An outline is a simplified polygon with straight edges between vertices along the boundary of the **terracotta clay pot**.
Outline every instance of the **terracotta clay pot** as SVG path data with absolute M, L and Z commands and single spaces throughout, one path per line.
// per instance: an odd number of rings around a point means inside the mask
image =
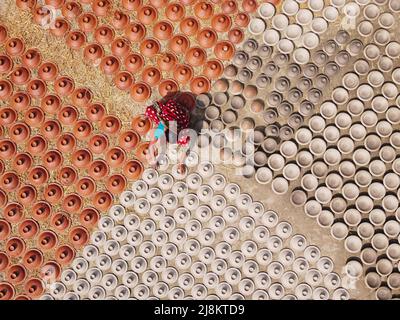
M 58 238 L 56 234 L 53 232 L 48 230 L 40 233 L 37 240 L 37 244 L 39 248 L 40 249 L 44 251 L 48 251 L 52 249 L 56 246 L 58 242 Z
M 68 153 L 74 150 L 76 145 L 76 138 L 70 133 L 64 133 L 64 134 L 60 136 L 57 140 L 57 147 L 61 152 Z
M 102 120 L 106 114 L 106 109 L 103 104 L 95 103 L 88 107 L 86 111 L 86 115 L 89 121 L 93 122 L 97 122 Z
M 22 282 L 26 279 L 27 273 L 26 269 L 21 265 L 13 265 L 7 270 L 6 275 L 6 280 L 13 284 L 18 284 Z
M 12 167 L 16 172 L 20 174 L 28 171 L 32 165 L 33 161 L 32 157 L 27 153 L 18 153 L 14 158 L 12 163 Z
M 119 138 L 119 144 L 124 150 L 128 151 L 128 152 L 132 150 L 136 147 L 140 140 L 140 137 L 138 132 L 132 130 L 128 130 L 121 134 Z
M 25 206 L 30 207 L 30 205 L 36 201 L 37 194 L 36 190 L 33 186 L 27 185 L 20 187 L 17 193 L 18 202 Z
M 163 71 L 169 71 L 173 70 L 178 60 L 175 54 L 168 52 L 161 54 L 157 59 L 157 64 L 160 70 Z
M 236 16 L 234 21 L 237 26 L 241 27 L 246 28 L 250 21 L 250 18 L 248 14 L 243 12 L 241 12 L 237 15 Z
M 217 43 L 214 49 L 214 54 L 215 52 L 216 57 L 222 60 L 230 60 L 233 56 L 235 52 L 234 46 L 228 41 L 219 41 L 221 42 Z
M 138 82 L 134 84 L 131 89 L 130 94 L 133 100 L 139 102 L 143 102 L 149 99 L 151 94 L 151 90 L 148 84 L 142 82 Z
M 34 204 L 32 208 L 32 215 L 36 220 L 43 221 L 47 219 L 51 214 L 51 209 L 50 205 L 46 202 L 42 201 L 39 201 Z
M 85 12 L 79 16 L 77 20 L 80 30 L 81 30 L 86 33 L 88 33 L 92 32 L 96 29 L 98 22 L 97 17 L 93 14 L 89 12 Z
M 49 62 L 45 62 L 40 66 L 38 70 L 38 74 L 41 79 L 45 81 L 53 81 L 56 77 L 58 74 L 58 67 L 53 63 Z
M 94 207 L 101 211 L 104 211 L 109 209 L 112 204 L 113 200 L 113 198 L 111 194 L 109 192 L 105 191 L 100 191 L 102 192 L 97 192 L 95 196 L 94 195 L 93 203 Z
M 141 7 L 138 12 L 137 17 L 142 24 L 147 25 L 154 23 L 152 22 L 157 21 L 158 13 L 158 12 L 154 7 L 149 5 L 144 5 L 146 6 Z
M 86 120 L 80 120 L 75 123 L 73 130 L 75 137 L 80 140 L 87 140 L 90 136 L 92 132 L 93 128 L 90 122 Z
M 142 5 L 143 1 L 141 0 L 122 0 L 122 6 L 126 9 L 130 11 L 135 11 L 139 9 Z
M 42 99 L 41 103 L 41 107 L 45 113 L 56 114 L 58 111 L 61 105 L 61 100 L 57 95 L 49 94 Z
M 198 32 L 197 35 L 197 40 L 200 46 L 204 48 L 209 48 L 213 47 L 216 43 L 218 38 L 216 33 L 213 29 L 209 28 L 205 28 Z
M 106 16 L 108 12 L 112 6 L 109 0 L 93 0 L 91 4 L 93 12 L 98 16 L 102 16 L 100 17 Z
M 44 96 L 45 96 L 47 89 L 45 82 L 39 79 L 36 79 L 32 80 L 28 83 L 27 88 L 28 93 L 34 98 L 41 98 Z
M 36 298 L 40 296 L 44 293 L 45 288 L 43 283 L 42 280 L 41 280 L 37 278 L 32 278 L 25 282 L 24 286 L 24 290 L 30 298 Z
M 167 80 L 162 80 L 158 87 L 158 92 L 159 90 L 160 95 L 164 97 L 169 94 L 176 93 L 179 89 L 177 82 L 171 79 L 165 79 Z
M 89 234 L 87 230 L 85 228 L 81 227 L 74 227 L 69 233 L 69 239 L 73 246 L 77 249 L 83 247 L 89 240 Z
M 86 36 L 83 32 L 77 30 L 68 32 L 66 38 L 66 43 L 68 47 L 74 50 L 78 50 L 82 48 L 86 42 L 87 41 Z
M 168 19 L 171 21 L 175 22 L 180 21 L 184 18 L 185 14 L 185 10 L 184 6 L 178 3 L 170 3 L 166 8 L 165 13 Z
M 6 192 L 2 190 L 0 190 L 0 208 L 3 209 L 8 202 L 8 198 Z
M 31 169 L 28 174 L 28 178 L 31 184 L 38 186 L 42 185 L 47 182 L 49 178 L 49 174 L 47 170 L 44 167 L 40 166 L 36 166 Z
M 40 271 L 40 277 L 45 281 L 53 281 L 58 279 L 60 275 L 61 271 L 61 268 L 59 264 L 54 261 L 47 261 L 42 267 Z
M 68 214 L 66 214 L 68 213 L 58 212 L 51 217 L 50 223 L 52 227 L 59 231 L 63 231 L 67 229 L 68 229 L 71 224 L 71 220 Z
M 107 115 L 109 116 L 106 116 L 101 120 L 100 127 L 106 134 L 114 135 L 118 133 L 122 125 L 121 126 L 121 122 L 119 118 L 115 116 Z
M 104 74 L 108 75 L 112 75 L 119 71 L 120 69 L 120 62 L 118 58 L 114 56 L 107 56 L 102 59 L 100 64 L 100 68 Z
M 63 167 L 59 172 L 57 177 L 59 182 L 63 185 L 65 186 L 69 186 L 75 183 L 76 180 L 78 175 L 76 170 L 72 167 L 66 166 L 67 167 Z
M 14 157 L 16 153 L 17 148 L 15 143 L 9 140 L 5 139 L 4 140 L 0 140 L 0 158 L 6 160 L 8 160 Z
M 130 53 L 124 60 L 124 64 L 127 71 L 134 73 L 138 72 L 143 66 L 144 64 L 144 60 L 143 56 L 137 53 Z
M 31 100 L 30 96 L 27 93 L 23 92 L 15 92 L 10 99 L 10 103 L 11 107 L 15 109 L 17 111 L 24 111 L 30 106 Z
M 0 240 L 4 241 L 5 240 L 8 238 L 11 232 L 11 225 L 5 220 L 1 219 L 0 222 Z M 4 254 L 2 253 L 0 253 L 0 271 L 4 270 L 5 261 Z M 5 257 L 7 257 L 6 255 Z M 8 266 L 8 263 L 7 264 Z
M 9 131 L 10 139 L 17 143 L 21 143 L 26 141 L 29 137 L 30 135 L 30 130 L 28 126 L 24 123 L 16 123 L 10 127 Z
M 114 40 L 111 45 L 111 50 L 112 54 L 118 57 L 122 58 L 126 56 L 130 53 L 131 49 L 131 43 L 127 38 L 119 37 Z
M 92 195 L 96 190 L 96 185 L 93 179 L 92 179 L 88 177 L 84 177 L 79 180 L 76 185 L 76 189 L 80 196 L 81 195 L 83 197 L 88 197 Z
M 63 210 L 64 210 L 69 213 L 73 213 L 78 211 L 81 209 L 82 205 L 82 198 L 77 194 L 73 193 L 66 196 L 65 197 L 62 203 Z
M 242 30 L 238 28 L 232 28 L 228 33 L 228 40 L 234 44 L 239 44 L 243 41 L 244 37 L 244 34 Z
M 47 169 L 51 171 L 56 169 L 60 167 L 61 166 L 63 162 L 63 158 L 61 154 L 58 150 L 51 150 L 47 152 L 46 153 L 42 158 L 43 164 Z
M 115 33 L 113 29 L 105 25 L 102 25 L 95 30 L 94 36 L 98 43 L 102 45 L 109 45 L 113 40 L 115 36 Z
M 0 25 L 0 44 L 3 44 L 6 40 L 8 36 L 8 33 L 6 27 L 2 25 Z
M 150 120 L 149 119 L 149 118 L 144 115 L 140 115 L 133 118 L 132 121 L 131 125 L 133 129 L 134 130 L 141 136 L 145 136 L 151 128 L 152 125 Z
M 78 88 L 76 89 L 75 89 L 72 95 L 72 100 L 73 104 L 79 107 L 86 108 L 90 103 L 92 99 L 93 95 L 93 94 L 90 89 L 84 88 Z
M 13 88 L 12 83 L 6 80 L 0 80 L 0 100 L 7 100 L 13 93 Z
M 13 258 L 22 256 L 25 251 L 26 247 L 26 246 L 25 242 L 21 239 L 16 237 L 13 237 L 8 240 L 5 245 L 5 250 L 8 255 L 8 256 Z
M 0 74 L 6 74 L 10 71 L 12 70 L 13 66 L 13 61 L 9 56 L 5 55 L 0 55 Z
M 206 20 L 210 18 L 213 14 L 213 7 L 211 4 L 204 1 L 201 1 L 196 4 L 193 9 L 196 16 L 200 19 Z
M 111 168 L 116 168 L 122 166 L 125 161 L 126 157 L 126 154 L 123 149 L 122 149 L 118 147 L 114 147 L 107 152 L 106 156 L 106 160 L 108 164 Z
M 224 14 L 217 14 L 216 16 L 215 14 L 211 20 L 211 24 L 214 30 L 215 30 L 218 32 L 226 32 L 230 30 L 232 23 L 231 19 L 228 15 Z
M 141 42 L 140 47 L 140 52 L 146 57 L 152 57 L 156 55 L 160 52 L 160 48 L 161 48 L 160 44 L 156 39 L 150 38 L 148 38 Z
M 63 245 L 58 248 L 57 249 L 55 253 L 55 258 L 58 263 L 63 266 L 68 265 L 71 263 L 75 256 L 75 252 L 73 248 L 71 246 L 67 245 Z
M 157 23 L 156 23 L 153 28 L 153 34 L 157 39 L 162 40 L 167 40 L 171 38 L 173 34 L 173 26 L 170 22 L 166 21 L 161 21 Z
M 93 158 L 92 154 L 87 150 L 85 149 L 79 149 L 72 154 L 72 158 L 71 160 L 73 165 L 78 168 L 81 169 L 87 168 L 90 164 Z
M 53 205 L 59 203 L 64 193 L 63 189 L 61 185 L 57 183 L 50 183 L 46 188 L 44 192 L 44 196 L 46 201 Z
M 176 35 L 172 37 L 168 43 L 169 48 L 174 52 L 177 54 L 183 54 L 188 50 L 190 43 L 189 39 L 184 35 Z
M 61 132 L 61 127 L 60 123 L 56 120 L 46 120 L 41 128 L 41 132 L 44 137 L 49 140 L 53 140 L 58 138 Z
M 187 35 L 188 36 L 195 36 L 199 29 L 199 23 L 197 19 L 193 17 L 187 17 L 180 22 L 180 31 Z
M 97 134 L 93 136 L 92 137 L 89 141 L 88 146 L 91 151 L 96 154 L 100 154 L 104 152 L 108 147 L 109 144 L 108 139 L 105 135 L 99 134 Z
M 143 162 L 147 162 L 147 157 L 149 150 L 149 143 L 147 142 L 141 142 L 137 147 L 135 152 L 135 156 L 141 161 Z
M 131 22 L 133 23 L 128 24 L 125 29 L 124 32 L 125 32 L 125 36 L 131 41 L 135 43 L 141 42 L 144 38 L 146 34 L 146 29 L 144 25 L 140 23 L 136 22 Z
M 65 76 L 60 76 L 62 77 L 57 78 L 54 84 L 54 88 L 57 94 L 61 96 L 61 97 L 70 95 L 73 91 L 75 87 L 74 81 L 70 78 Z
M 26 111 L 24 119 L 27 124 L 32 127 L 40 127 L 44 120 L 44 113 L 40 108 L 36 107 L 31 107 Z
M 15 291 L 14 287 L 10 284 L 6 282 L 0 282 L 0 292 L 1 292 L 0 296 L 0 300 L 11 300 L 13 299 L 15 295 Z
M 50 31 L 54 36 L 59 37 L 63 37 L 70 31 L 71 27 L 67 20 L 66 20 L 62 18 L 57 18 L 54 23 L 54 28 L 51 28 Z
M 127 184 L 126 178 L 122 175 L 118 174 L 117 174 L 110 176 L 107 180 L 106 185 L 108 190 L 113 194 L 118 194 L 122 193 L 125 189 Z
M 10 260 L 8 256 L 3 252 L 0 252 L 0 271 L 2 272 L 7 269 L 8 265 L 9 267 Z
M 203 73 L 207 78 L 212 79 L 216 79 L 220 77 L 222 75 L 223 71 L 223 65 L 219 60 L 213 59 L 215 60 L 210 60 L 206 62 L 205 66 L 203 68 Z
M 10 192 L 14 191 L 18 188 L 20 184 L 20 181 L 19 176 L 12 172 L 6 172 L 1 176 L 0 181 L 0 187 L 4 190 L 8 192 Z
M 47 149 L 47 141 L 41 136 L 37 135 L 30 138 L 27 145 L 27 151 L 32 155 L 42 155 Z
M 129 16 L 122 11 L 118 10 L 114 12 L 113 17 L 111 22 L 115 29 L 120 30 L 124 29 L 129 22 Z
M 141 175 L 144 169 L 142 163 L 136 160 L 130 160 L 124 165 L 123 170 L 124 175 L 129 179 L 132 180 L 138 179 Z
M 96 180 L 100 180 L 106 176 L 109 172 L 109 167 L 107 163 L 103 160 L 102 159 L 98 159 L 94 161 L 93 161 L 90 166 L 88 170 L 89 175 L 94 179 Z
M 10 78 L 13 84 L 18 85 L 23 85 L 27 83 L 30 79 L 31 75 L 29 70 L 25 67 L 22 66 L 18 67 L 11 73 Z
M 122 71 L 118 73 L 117 73 L 114 78 L 114 82 L 117 88 L 124 91 L 128 91 L 131 87 L 134 81 L 134 79 L 132 75 L 128 72 L 126 71 Z
M 5 44 L 5 49 L 7 53 L 11 56 L 17 56 L 22 55 L 25 50 L 25 46 L 21 38 L 11 38 L 7 40 Z
M 82 7 L 80 3 L 75 1 L 67 1 L 63 6 L 61 11 L 63 16 L 68 19 L 71 20 L 75 19 L 77 17 L 82 13 Z
M 198 95 L 210 91 L 211 85 L 210 80 L 202 76 L 200 76 L 192 79 L 190 85 L 191 90 L 193 93 Z
M 69 105 L 64 105 L 60 110 L 57 115 L 58 120 L 63 124 L 66 125 L 72 125 L 77 121 L 78 117 L 79 114 L 77 109 L 73 106 Z
M 158 71 L 158 68 L 149 66 L 151 67 L 146 67 L 142 72 L 142 80 L 150 86 L 154 86 L 158 84 L 160 82 L 161 78 L 161 73 L 159 69 Z
M 185 59 L 189 64 L 195 67 L 203 65 L 205 63 L 207 56 L 205 50 L 199 47 L 193 47 L 186 51 Z
M 192 79 L 194 73 L 193 68 L 189 66 L 184 64 L 179 64 L 181 65 L 177 65 L 173 73 L 173 75 L 176 81 L 178 81 L 178 83 L 186 84 L 188 82 Z

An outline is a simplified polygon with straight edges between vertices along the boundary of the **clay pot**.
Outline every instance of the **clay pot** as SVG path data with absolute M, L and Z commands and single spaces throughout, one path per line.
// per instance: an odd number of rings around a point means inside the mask
M 93 14 L 89 12 L 85 12 L 79 16 L 77 20 L 80 30 L 81 30 L 86 33 L 88 33 L 92 32 L 96 29 L 98 22 L 97 17 Z
M 41 103 L 41 107 L 45 113 L 56 114 L 58 111 L 61 105 L 61 100 L 57 95 L 49 94 L 42 99 Z
M 222 14 L 216 14 L 211 20 L 211 22 L 212 28 L 218 32 L 224 33 L 222 32 L 227 32 L 230 30 L 232 23 L 231 19 L 228 15 Z
M 44 153 L 47 149 L 47 141 L 41 136 L 37 135 L 30 138 L 27 145 L 27 151 L 32 155 L 40 155 Z
M 197 40 L 200 46 L 204 48 L 209 48 L 213 47 L 216 43 L 218 38 L 216 33 L 213 29 L 209 28 L 203 28 L 197 35 Z
M 142 5 L 142 0 L 122 0 L 122 6 L 129 11 L 137 11 Z
M 157 62 L 158 66 L 161 71 L 169 71 L 173 70 L 178 60 L 174 53 L 167 52 L 165 53 L 164 53 L 157 58 Z
M 206 20 L 210 18 L 213 14 L 213 8 L 211 4 L 204 1 L 201 1 L 195 5 L 193 9 L 196 16 L 201 19 Z
M 59 137 L 57 141 L 57 149 L 64 153 L 68 153 L 74 150 L 76 145 L 76 139 L 73 134 L 67 133 L 65 133 Z
M 85 120 L 80 120 L 75 123 L 73 130 L 75 137 L 80 140 L 87 140 L 90 136 L 93 129 L 93 128 L 89 121 Z
M 89 148 L 93 153 L 98 154 L 102 153 L 107 149 L 109 144 L 108 141 L 107 137 L 101 134 L 96 134 L 90 139 L 88 144 Z
M 5 49 L 8 54 L 13 57 L 16 56 L 22 55 L 25 50 L 25 46 L 21 38 L 11 38 L 5 42 Z
M 180 83 L 184 84 L 191 80 L 193 76 L 194 71 L 193 70 L 190 66 L 186 65 L 182 64 L 184 65 L 177 65 L 173 73 L 174 78 Z
M 67 167 L 63 167 L 59 172 L 58 176 L 58 180 L 62 185 L 67 186 L 74 184 L 78 176 L 77 172 L 73 167 L 65 166 Z
M 35 203 L 32 208 L 32 215 L 36 220 L 43 221 L 47 219 L 50 215 L 51 213 L 51 209 L 50 205 L 46 202 L 42 201 L 38 201 L 40 202 Z
M 165 13 L 168 19 L 171 21 L 175 22 L 180 21 L 184 18 L 185 14 L 185 10 L 184 6 L 178 3 L 170 3 L 166 8 Z
M 199 47 L 192 47 L 186 52 L 185 59 L 189 64 L 195 67 L 203 65 L 205 63 L 207 56 L 206 52 L 202 49 Z
M 134 160 L 130 160 L 125 164 L 123 168 L 123 172 L 126 177 L 131 180 L 134 180 L 140 177 L 144 169 L 143 170 L 143 166 L 140 161 Z
M 129 16 L 122 11 L 118 10 L 114 12 L 113 17 L 111 22 L 115 29 L 120 30 L 124 29 L 129 22 Z
M 66 38 L 66 43 L 68 47 L 74 50 L 78 50 L 82 48 L 86 42 L 87 41 L 86 36 L 83 32 L 77 30 L 68 32 Z
M 20 203 L 25 206 L 30 207 L 32 203 L 34 203 L 36 200 L 37 194 L 36 190 L 33 186 L 27 185 L 26 185 L 18 189 L 17 196 L 19 203 Z
M 3 209 L 8 202 L 8 198 L 6 193 L 4 192 L 6 191 L 0 190 L 0 208 Z
M 167 40 L 171 38 L 173 34 L 173 26 L 170 22 L 166 21 L 161 21 L 157 23 L 156 23 L 153 28 L 153 34 L 157 39 L 162 40 Z
M 55 233 L 47 230 L 40 233 L 38 237 L 37 244 L 39 248 L 40 249 L 44 251 L 48 251 L 52 249 L 57 245 L 58 239 Z
M 36 107 L 31 107 L 26 111 L 24 119 L 27 124 L 32 127 L 40 127 L 43 122 L 44 118 L 44 113 L 40 108 Z
M 51 204 L 57 204 L 61 199 L 63 195 L 63 190 L 62 186 L 57 183 L 52 183 L 48 185 L 45 190 L 44 193 L 45 200 Z
M 134 79 L 132 75 L 129 72 L 125 71 L 121 71 L 117 73 L 114 78 L 114 82 L 117 88 L 124 91 L 128 91 L 131 87 L 134 81 Z
M 71 78 L 64 76 L 58 77 L 54 84 L 54 88 L 58 95 L 62 96 L 61 97 L 70 95 L 73 91 L 75 87 L 74 82 Z
M 92 195 L 96 190 L 96 185 L 92 178 L 86 177 L 84 177 L 79 180 L 76 185 L 76 189 L 80 196 L 81 195 L 83 197 L 88 197 Z
M 233 57 L 235 50 L 233 44 L 228 41 L 221 41 L 217 43 L 214 49 L 214 54 L 215 52 L 216 57 L 222 60 L 229 60 Z
M 18 67 L 11 73 L 10 78 L 13 84 L 19 85 L 23 85 L 27 83 L 30 79 L 31 75 L 29 70 L 26 68 L 22 66 L 20 67 Z
M 62 18 L 57 18 L 54 23 L 54 28 L 51 28 L 50 31 L 54 36 L 59 37 L 63 37 L 70 31 L 71 27 L 67 20 L 66 20 Z
M 11 172 L 6 172 L 1 176 L 0 180 L 0 184 L 1 188 L 8 192 L 10 192 L 14 191 L 18 188 L 20 184 L 20 180 L 18 176 L 15 173 Z
M 98 122 L 102 120 L 106 114 L 106 109 L 103 104 L 95 103 L 88 107 L 86 111 L 86 115 L 89 121 L 94 122 Z
M 188 36 L 194 36 L 197 32 L 199 29 L 199 23 L 197 19 L 193 17 L 187 17 L 180 22 L 180 28 L 181 32 L 182 32 Z
M 93 201 L 93 204 L 98 210 L 103 211 L 108 210 L 111 205 L 112 205 L 113 199 L 112 195 L 108 192 L 106 191 L 102 191 L 95 194 Z
M 63 159 L 62 155 L 61 154 L 58 150 L 49 150 L 42 158 L 42 160 L 45 167 L 50 170 L 54 170 L 58 168 L 62 165 Z
M 250 18 L 248 14 L 244 12 L 241 12 L 237 14 L 234 21 L 235 24 L 240 27 L 247 27 L 250 21 Z
M 93 158 L 91 153 L 88 150 L 84 149 L 80 149 L 76 151 L 72 154 L 72 156 L 71 161 L 74 166 L 80 169 L 83 169 L 89 167 L 90 163 L 91 163 Z
M 43 265 L 40 271 L 40 276 L 43 281 L 53 281 L 58 279 L 60 275 L 61 271 L 61 268 L 59 264 L 54 261 L 49 261 Z
M 64 4 L 61 11 L 62 11 L 62 15 L 66 18 L 70 20 L 74 20 L 77 17 L 82 13 L 82 7 L 80 3 L 75 1 L 68 1 L 68 2 Z
M 9 57 L 6 55 L 0 55 L 0 74 L 7 74 L 8 72 L 12 70 L 13 66 L 13 60 Z
M 119 71 L 120 69 L 120 62 L 118 58 L 113 56 L 107 56 L 102 59 L 100 64 L 100 68 L 104 74 L 108 75 L 112 75 Z
M 26 246 L 25 242 L 21 239 L 16 237 L 13 237 L 8 240 L 5 245 L 5 250 L 8 255 L 8 256 L 13 258 L 23 256 L 21 255 L 25 252 Z
M 78 249 L 84 246 L 89 240 L 89 234 L 87 230 L 85 228 L 81 227 L 74 227 L 69 233 L 69 239 L 72 244 L 74 247 L 74 248 Z
M 61 232 L 67 229 L 68 229 L 71 224 L 71 221 L 69 215 L 65 213 L 61 212 L 54 214 L 51 218 L 50 222 L 51 226 L 57 230 L 57 231 L 61 231 Z
M 118 133 L 121 127 L 121 122 L 119 118 L 115 116 L 107 115 L 109 116 L 106 116 L 101 120 L 100 127 L 105 133 L 110 135 L 114 135 Z
M 99 180 L 105 177 L 109 172 L 109 167 L 105 161 L 101 159 L 99 159 L 94 161 L 93 161 L 88 170 L 89 175 L 96 180 Z
M 60 123 L 56 120 L 47 120 L 43 125 L 41 128 L 41 132 L 45 138 L 50 139 L 48 140 L 53 140 L 59 137 L 59 136 L 61 132 L 61 127 Z
M 71 246 L 67 245 L 63 245 L 58 248 L 57 249 L 55 253 L 55 258 L 58 263 L 63 266 L 69 265 L 71 263 L 75 256 L 75 252 L 73 248 Z
M 78 211 L 81 209 L 82 205 L 82 198 L 77 194 L 73 193 L 68 195 L 63 199 L 62 206 L 65 211 L 69 213 L 73 213 Z
M 94 13 L 98 16 L 102 17 L 107 15 L 108 12 L 112 6 L 110 2 L 107 0 L 93 0 L 91 4 L 92 9 Z
M 0 300 L 11 300 L 13 299 L 15 295 L 15 291 L 14 287 L 10 284 L 6 282 L 0 282 L 0 292 L 1 292 L 0 296 Z
M 9 267 L 10 260 L 8 256 L 3 252 L 0 252 L 0 271 L 2 272 L 7 269 L 8 265 Z M 3 238 L 2 240 L 4 240 Z
M 139 102 L 143 102 L 149 99 L 151 94 L 151 89 L 147 83 L 139 82 L 138 82 L 134 84 L 131 89 L 130 94 L 133 100 Z
M 10 105 L 17 111 L 24 111 L 30 106 L 31 100 L 30 96 L 27 94 L 23 92 L 17 92 L 13 94 L 13 95 L 10 99 Z M 7 108 L 3 108 L 3 110 L 8 110 Z M 2 115 L 1 118 L 3 117 Z
M 13 284 L 18 284 L 22 282 L 26 279 L 27 273 L 26 269 L 21 265 L 13 265 L 7 270 L 6 275 L 6 280 Z
M 72 125 L 77 121 L 78 117 L 79 114 L 77 109 L 73 106 L 69 105 L 66 105 L 62 107 L 58 113 L 57 117 L 60 122 L 65 125 Z
M 197 95 L 210 91 L 211 85 L 210 80 L 205 77 L 201 76 L 191 79 L 190 86 L 192 92 Z
M 118 194 L 122 193 L 125 189 L 127 184 L 126 178 L 122 175 L 118 174 L 116 174 L 109 177 L 106 182 L 107 189 L 113 194 Z
M 115 168 L 119 167 L 125 162 L 126 156 L 124 150 L 118 147 L 114 147 L 107 152 L 106 156 L 106 160 L 108 164 L 109 164 L 111 168 Z
M 203 74 L 208 78 L 212 79 L 216 79 L 220 77 L 222 75 L 223 71 L 223 64 L 218 60 L 211 60 L 207 61 L 203 69 Z
M 169 94 L 176 93 L 179 89 L 177 82 L 171 79 L 165 79 L 167 80 L 162 80 L 158 87 L 158 90 L 161 96 L 164 97 L 168 95 Z
M 28 171 L 32 165 L 33 161 L 32 157 L 27 153 L 18 153 L 14 158 L 12 163 L 12 167 L 18 174 L 24 173 Z
M 151 128 L 152 125 L 150 119 L 144 115 L 140 115 L 133 118 L 132 121 L 131 125 L 133 129 L 134 130 L 141 136 L 145 136 Z
M 158 16 L 158 12 L 154 7 L 149 5 L 144 5 L 146 6 L 141 7 L 138 12 L 137 17 L 142 24 L 147 25 L 154 23 L 152 22 L 157 21 Z
M 76 106 L 86 108 L 90 103 L 92 99 L 93 95 L 93 93 L 89 90 L 91 89 L 83 88 L 76 88 L 72 95 L 72 101 Z
M 8 37 L 8 33 L 6 27 L 4 25 L 0 25 L 0 44 L 3 44 Z
M 34 98 L 41 98 L 44 96 L 45 96 L 47 89 L 45 82 L 39 79 L 36 79 L 32 80 L 28 83 L 27 88 L 28 93 Z
M 98 211 L 95 209 L 90 207 L 85 209 L 80 213 L 80 215 L 79 219 L 82 224 L 83 225 L 88 228 L 92 228 L 96 226 L 100 217 L 100 215 Z
M 0 100 L 6 100 L 12 95 L 13 91 L 13 87 L 11 83 L 12 82 L 10 82 L 6 80 L 0 80 Z
M 140 137 L 138 132 L 137 131 L 129 130 L 121 134 L 119 138 L 119 144 L 124 150 L 128 151 L 128 152 L 132 150 L 136 147 L 140 140 Z
M 38 70 L 38 74 L 41 79 L 45 81 L 52 81 L 56 78 L 58 74 L 58 70 L 57 66 L 53 63 L 49 62 L 46 62 L 41 65 Z
M 15 143 L 9 140 L 4 139 L 6 140 L 0 140 L 0 157 L 1 159 L 8 160 L 12 158 L 16 153 L 17 148 Z
M 94 36 L 98 43 L 102 45 L 109 45 L 113 40 L 115 36 L 115 33 L 113 29 L 105 25 L 102 25 L 95 30 Z
M 0 222 L 0 240 L 4 241 L 5 240 L 8 238 L 11 233 L 11 225 L 5 220 L 1 219 Z M 2 253 L 0 253 L 0 269 L 1 271 L 5 269 L 4 265 L 8 266 L 8 260 L 7 261 L 3 260 L 6 258 L 8 259 L 9 258 L 7 256 Z
M 160 81 L 161 79 L 161 72 L 155 67 L 148 67 L 144 69 L 141 76 L 143 81 L 148 84 L 148 85 L 153 86 L 157 85 Z
M 128 24 L 127 27 L 125 29 L 125 36 L 131 41 L 135 43 L 141 42 L 144 38 L 146 34 L 146 29 L 143 24 L 135 22 Z
M 112 42 L 111 47 L 111 51 L 115 56 L 123 58 L 123 57 L 127 56 L 130 52 L 131 43 L 130 42 L 127 38 L 117 38 Z

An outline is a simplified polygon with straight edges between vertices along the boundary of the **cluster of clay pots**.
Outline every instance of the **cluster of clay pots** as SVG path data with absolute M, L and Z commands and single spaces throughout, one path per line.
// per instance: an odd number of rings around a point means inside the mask
M 175 165 L 169 173 L 147 168 L 140 179 L 120 195 L 120 203 L 111 207 L 108 215 L 101 218 L 98 224 L 99 230 L 93 233 L 91 244 L 84 247 L 82 254 L 73 261 L 71 267 L 62 273 L 60 282 L 56 283 L 41 299 L 144 299 L 155 298 L 182 299 L 188 296 L 200 299 L 210 298 L 223 299 L 231 298 L 274 299 L 349 299 L 348 292 L 340 287 L 340 276 L 333 272 L 333 261 L 327 257 L 322 257 L 319 248 L 308 244 L 304 236 L 294 233 L 291 224 L 280 220 L 275 211 L 266 211 L 261 202 L 253 201 L 250 195 L 242 192 L 237 184 L 228 182 L 224 176 L 215 172 L 211 162 L 199 162 L 193 153 L 191 159 L 194 172 L 178 173 Z M 167 158 L 162 167 L 169 168 Z M 241 243 L 239 251 L 232 249 Z M 195 278 L 202 278 L 202 282 L 196 283 Z M 111 259 L 115 255 L 122 259 Z
M 255 12 L 258 6 L 257 0 L 243 0 L 240 5 L 234 0 L 218 4 L 202 1 L 191 1 L 193 16 L 187 15 L 187 4 L 156 2 L 143 3 L 142 1 L 122 1 L 122 8 L 114 11 L 109 1 L 97 0 L 90 3 L 90 7 L 85 8 L 79 1 L 51 1 L 47 4 L 61 10 L 61 15 L 56 20 L 49 32 L 58 37 L 64 37 L 68 47 L 74 50 L 83 50 L 84 59 L 92 64 L 100 67 L 104 74 L 113 77 L 114 83 L 119 89 L 130 92 L 132 99 L 137 102 L 147 101 L 152 93 L 152 88 L 157 87 L 162 96 L 186 86 L 196 95 L 210 90 L 210 81 L 219 77 L 223 71 L 223 61 L 228 61 L 233 57 L 236 45 L 243 41 L 244 35 L 243 29 L 249 24 L 249 14 Z M 16 3 L 21 9 L 30 10 L 36 23 L 41 24 L 43 20 L 47 21 L 52 12 L 45 6 L 41 6 L 21 0 Z M 145 61 L 150 61 L 153 66 L 149 67 L 144 66 Z M 106 18 L 110 24 L 101 24 L 102 18 Z M 135 12 L 135 19 L 132 18 L 131 12 Z M 96 42 L 89 42 L 93 36 Z M 72 28 L 76 23 L 79 29 Z M 137 45 L 138 51 L 132 50 Z M 167 51 L 161 52 L 162 46 Z M 184 60 L 184 65 L 178 62 Z M 222 39 L 227 35 L 227 40 Z
M 1 285 L 4 289 L 1 299 L 18 298 L 15 288 L 22 288 L 28 298 L 36 298 L 43 294 L 46 278 L 52 276 L 58 277 L 62 266 L 67 265 L 74 259 L 76 250 L 84 246 L 90 240 L 89 230 L 96 226 L 102 212 L 106 211 L 114 203 L 114 195 L 120 194 L 126 187 L 128 180 L 136 180 L 144 170 L 141 161 L 128 158 L 128 154 L 143 158 L 148 145 L 140 143 L 141 136 L 150 130 L 149 121 L 141 117 L 134 118 L 130 129 L 123 131 L 118 117 L 107 114 L 105 106 L 92 101 L 92 92 L 86 88 L 76 88 L 71 78 L 59 75 L 57 65 L 42 61 L 40 52 L 35 49 L 25 49 L 23 41 L 17 38 L 7 38 L 5 42 L 5 53 L 0 56 L 3 66 L 8 69 L 1 81 L 1 99 L 9 105 L 0 109 L 0 207 L 3 213 L 0 222 L 0 236 L 5 245 L 1 256 L 1 270 L 7 274 L 7 283 Z M 29 277 L 36 271 L 44 273 L 42 280 Z M 66 244 L 62 243 L 60 235 L 68 240 Z M 33 242 L 34 250 L 27 244 Z M 81 110 L 87 117 L 80 117 Z M 104 160 L 98 156 L 104 154 Z

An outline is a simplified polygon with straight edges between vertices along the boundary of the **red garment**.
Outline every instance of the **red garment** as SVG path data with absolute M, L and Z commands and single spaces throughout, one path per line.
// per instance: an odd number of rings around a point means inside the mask
M 181 130 L 188 128 L 190 119 L 188 110 L 183 106 L 177 102 L 173 98 L 163 102 L 159 100 L 158 104 L 160 108 L 160 114 L 154 106 L 148 106 L 146 109 L 145 115 L 157 125 L 160 121 L 160 119 L 164 121 L 167 126 L 169 121 L 177 121 L 177 127 L 178 135 Z M 181 145 L 187 144 L 189 140 L 189 136 L 184 136 L 176 142 Z

